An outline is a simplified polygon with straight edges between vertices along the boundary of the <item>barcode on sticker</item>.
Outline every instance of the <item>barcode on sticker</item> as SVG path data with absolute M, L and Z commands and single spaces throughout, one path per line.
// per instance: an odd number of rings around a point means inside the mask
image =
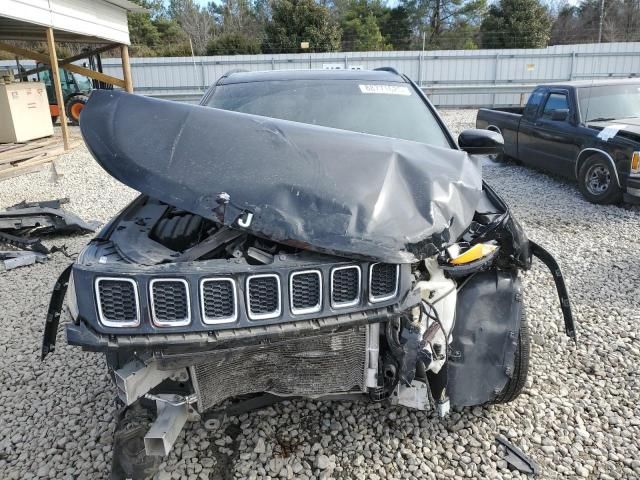
M 407 86 L 397 85 L 371 84 L 360 84 L 359 87 L 362 93 L 369 94 L 377 94 L 396 95 L 407 96 L 411 95 L 411 92 Z

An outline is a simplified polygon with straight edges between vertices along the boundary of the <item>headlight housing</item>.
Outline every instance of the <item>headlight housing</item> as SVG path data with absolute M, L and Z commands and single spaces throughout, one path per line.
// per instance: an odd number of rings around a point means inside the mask
M 76 294 L 73 272 L 71 272 L 69 279 L 67 291 L 67 307 L 71 317 L 73 321 L 77 324 L 79 316 L 79 311 Z
M 632 153 L 632 155 L 630 171 L 630 175 L 635 176 L 640 176 L 640 152 L 636 151 Z

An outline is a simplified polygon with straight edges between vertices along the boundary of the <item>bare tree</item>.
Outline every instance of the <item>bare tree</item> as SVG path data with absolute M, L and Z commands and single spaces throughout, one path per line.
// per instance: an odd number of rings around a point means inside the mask
M 214 20 L 208 9 L 196 5 L 193 0 L 171 0 L 167 10 L 169 16 L 177 21 L 180 26 L 190 38 L 193 45 L 194 53 L 201 55 L 205 54 L 208 43 L 212 39 L 215 29 Z

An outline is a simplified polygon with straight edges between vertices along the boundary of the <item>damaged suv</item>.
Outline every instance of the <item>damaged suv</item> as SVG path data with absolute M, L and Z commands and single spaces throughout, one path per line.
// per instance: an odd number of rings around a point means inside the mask
M 206 93 L 199 107 L 110 91 L 94 91 L 82 114 L 81 132 L 95 160 L 114 178 L 143 193 L 99 232 L 57 282 L 46 323 L 42 356 L 53 351 L 65 293 L 73 322 L 66 326 L 67 342 L 89 351 L 104 352 L 122 406 L 143 408 L 153 422 L 143 437 L 147 455 L 166 455 L 189 415 L 196 415 L 262 396 L 368 399 L 446 414 L 449 408 L 511 401 L 521 392 L 527 376 L 529 343 L 518 271 L 529 269 L 534 255 L 548 265 L 556 283 L 568 335 L 575 336 L 569 301 L 558 265 L 546 251 L 528 239 L 499 196 L 481 179 L 481 154 L 497 153 L 503 144 L 499 133 L 471 129 L 460 133 L 457 145 L 424 93 L 409 79 L 388 68 L 376 71 L 285 71 L 226 74 Z

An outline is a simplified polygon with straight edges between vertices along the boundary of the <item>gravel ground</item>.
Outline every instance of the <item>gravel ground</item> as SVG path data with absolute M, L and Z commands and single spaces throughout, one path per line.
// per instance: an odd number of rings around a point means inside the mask
M 576 348 L 563 334 L 561 316 L 550 275 L 537 263 L 523 277 L 533 342 L 530 379 L 522 396 L 510 405 L 468 409 L 442 420 L 428 414 L 374 404 L 292 401 L 246 415 L 228 418 L 212 432 L 195 423 L 190 424 L 163 465 L 157 479 L 298 478 L 302 479 L 457 478 L 525 478 L 507 469 L 503 450 L 495 445 L 495 435 L 502 433 L 541 464 L 541 478 L 631 479 L 640 477 L 640 390 L 639 375 L 640 267 L 637 252 L 640 229 L 640 207 L 594 206 L 583 200 L 575 185 L 515 165 L 487 165 L 485 175 L 511 205 L 513 212 L 531 237 L 552 251 L 560 262 L 567 279 L 579 328 L 579 343 Z M 111 457 L 114 393 L 101 356 L 66 346 L 61 327 L 57 351 L 42 364 L 39 359 L 41 336 L 50 291 L 56 277 L 69 260 L 57 252 L 47 263 L 0 273 L 0 380 L 4 388 L 0 390 L 0 477 L 10 479 L 50 478 L 89 479 L 107 478 Z M 134 197 L 135 192 L 117 183 L 96 165 L 83 147 L 65 156 L 60 163 L 62 177 L 43 172 L 0 182 L 0 208 L 19 201 L 71 197 L 69 209 L 88 219 L 107 220 Z M 473 125 L 474 110 L 445 111 L 443 117 L 455 132 Z M 65 244 L 76 253 L 91 236 L 51 239 L 50 244 Z

